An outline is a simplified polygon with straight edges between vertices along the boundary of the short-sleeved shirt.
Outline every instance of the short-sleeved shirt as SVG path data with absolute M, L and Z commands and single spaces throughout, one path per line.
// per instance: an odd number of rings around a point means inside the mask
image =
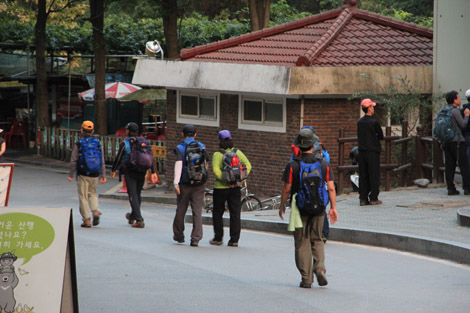
M 183 166 L 180 181 L 180 183 L 189 183 L 190 181 L 188 173 L 188 170 L 186 162 L 185 154 L 186 146 L 190 144 L 195 141 L 196 141 L 193 137 L 189 137 L 184 139 L 183 143 L 180 143 L 177 147 L 175 153 L 176 151 L 176 161 L 183 161 Z M 203 143 L 199 142 L 198 143 L 200 147 L 201 147 L 204 154 L 204 158 L 208 161 L 209 160 L 207 152 Z
M 282 181 L 289 184 L 292 184 L 291 192 L 291 196 L 296 193 L 299 189 L 300 175 L 300 164 L 298 159 L 294 159 L 288 163 L 283 173 L 282 177 Z M 315 154 L 309 153 L 303 153 L 300 158 L 303 162 L 308 163 L 316 163 L 320 158 L 321 162 L 321 167 L 322 177 L 324 182 L 334 181 L 333 171 L 332 171 L 329 163 L 323 158 L 319 157 Z

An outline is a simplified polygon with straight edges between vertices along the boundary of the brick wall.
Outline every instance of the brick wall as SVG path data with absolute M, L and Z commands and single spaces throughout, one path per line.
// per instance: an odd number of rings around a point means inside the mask
M 220 94 L 220 127 L 217 128 L 197 125 L 197 139 L 205 144 L 210 157 L 219 149 L 217 135 L 220 130 L 227 129 L 231 132 L 234 142 L 234 146 L 242 150 L 252 164 L 253 171 L 248 180 L 249 191 L 261 197 L 268 197 L 279 195 L 282 187 L 281 174 L 291 155 L 290 147 L 300 127 L 300 99 L 287 99 L 287 133 L 275 133 L 259 131 L 243 130 L 238 129 L 238 95 Z M 306 99 L 304 110 L 304 125 L 312 125 L 332 158 L 331 163 L 336 174 L 338 150 L 337 137 L 339 127 L 345 128 L 347 136 L 354 136 L 356 132 L 356 123 L 359 116 L 358 103 L 354 104 L 345 99 Z M 168 129 L 167 142 L 168 155 L 166 176 L 169 190 L 173 191 L 173 171 L 175 158 L 174 149 L 182 140 L 181 132 L 184 125 L 176 123 L 176 92 L 169 90 L 167 97 L 167 125 Z M 212 188 L 214 178 L 212 173 L 206 187 Z M 352 146 L 344 149 L 347 157 Z

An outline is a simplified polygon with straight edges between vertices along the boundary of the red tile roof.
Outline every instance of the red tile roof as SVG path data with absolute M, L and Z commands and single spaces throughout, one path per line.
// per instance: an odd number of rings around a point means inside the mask
M 182 49 L 180 55 L 181 59 L 187 61 L 195 61 L 262 64 L 288 66 L 348 66 L 371 65 L 428 65 L 432 63 L 433 54 L 432 49 L 433 30 L 366 11 L 357 9 L 354 4 L 346 4 L 342 8 L 315 15 L 289 23 L 190 49 Z

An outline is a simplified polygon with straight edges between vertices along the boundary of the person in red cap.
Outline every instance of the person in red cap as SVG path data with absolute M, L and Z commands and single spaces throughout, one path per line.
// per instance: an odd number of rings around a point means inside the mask
M 366 114 L 357 121 L 357 130 L 359 157 L 358 159 L 359 171 L 359 197 L 361 206 L 368 205 L 378 205 L 383 203 L 378 198 L 379 193 L 380 175 L 380 154 L 382 150 L 380 142 L 384 138 L 382 129 L 379 123 L 372 117 L 374 113 L 374 109 L 376 105 L 371 99 L 365 98 L 361 103 L 362 111 Z
M 90 121 L 84 121 L 81 128 L 81 132 L 83 136 L 80 140 L 76 142 L 73 148 L 71 157 L 69 175 L 68 180 L 71 182 L 75 173 L 77 176 L 77 181 L 79 200 L 79 207 L 83 222 L 80 227 L 91 228 L 91 221 L 90 210 L 91 208 L 93 219 L 93 227 L 99 224 L 101 212 L 98 207 L 98 197 L 97 192 L 98 180 L 100 176 L 100 183 L 103 184 L 106 182 L 106 172 L 103 148 L 99 140 L 92 136 L 94 129 L 94 124 Z

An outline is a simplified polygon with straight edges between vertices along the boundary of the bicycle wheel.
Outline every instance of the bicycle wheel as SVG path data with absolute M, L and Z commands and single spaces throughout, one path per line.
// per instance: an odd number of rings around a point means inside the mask
M 262 206 L 261 201 L 255 196 L 251 196 L 251 195 L 244 198 L 241 203 L 242 207 L 241 206 L 242 211 L 248 211 L 259 210 Z
M 205 209 L 207 213 L 213 210 L 213 196 L 212 192 L 206 192 L 204 195 L 204 209 Z

